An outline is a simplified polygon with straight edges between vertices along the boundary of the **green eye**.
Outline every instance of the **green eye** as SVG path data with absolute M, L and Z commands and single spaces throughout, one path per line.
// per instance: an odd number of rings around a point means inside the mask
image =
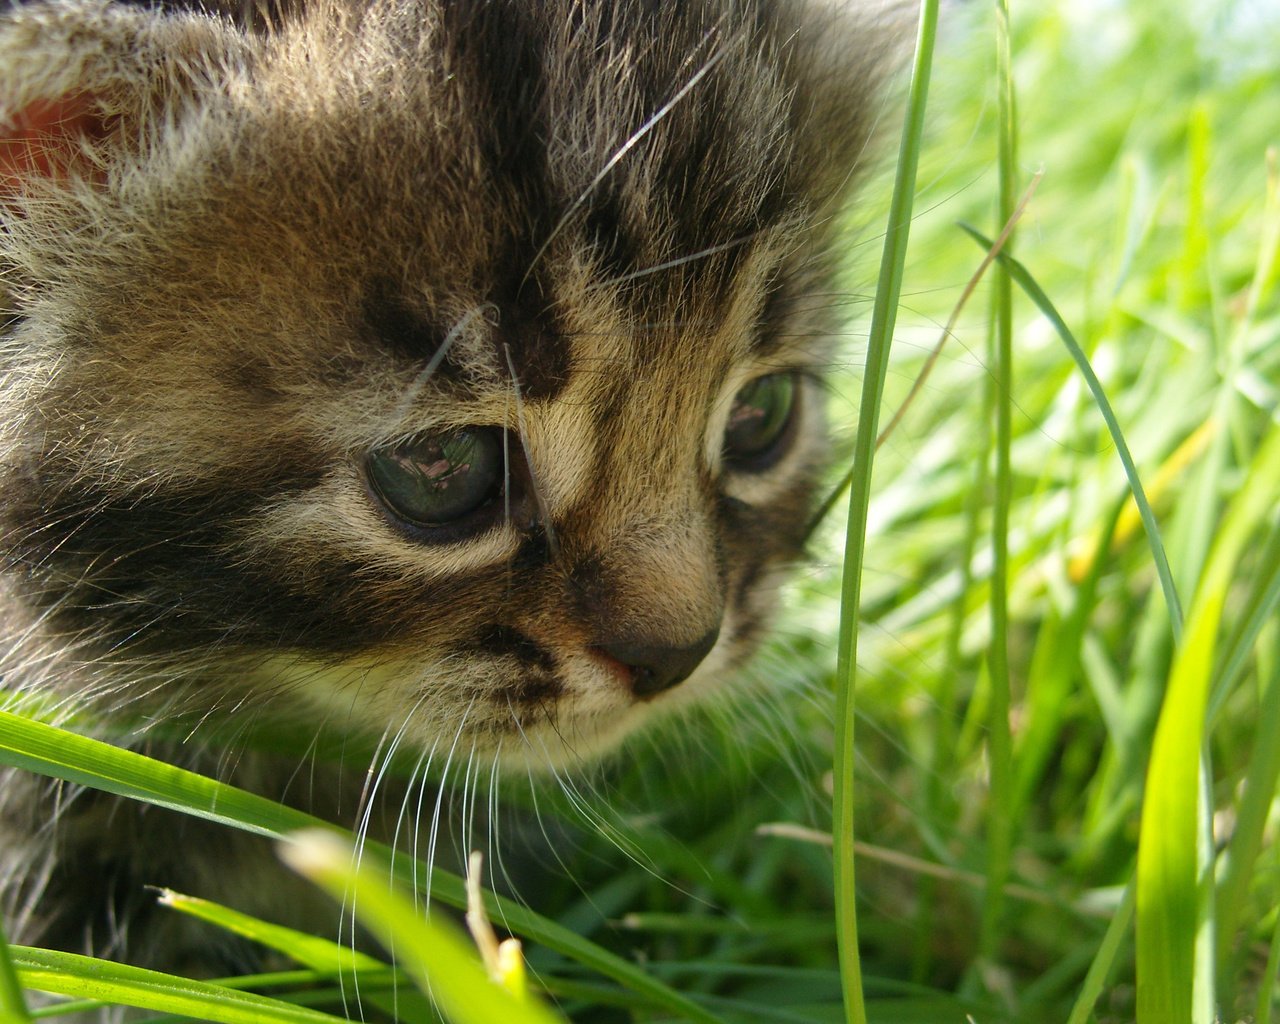
M 772 465 L 785 449 L 785 444 L 790 438 L 797 396 L 796 376 L 792 373 L 778 373 L 757 378 L 740 389 L 734 400 L 725 434 L 726 460 L 736 469 L 744 471 L 760 471 Z
M 503 491 L 504 469 L 503 432 L 493 428 L 466 428 L 451 432 L 421 435 L 396 445 L 372 451 L 366 458 L 366 473 L 373 492 L 390 512 L 411 526 L 432 530 L 448 527 L 481 529 L 490 523 L 476 521 L 477 514 L 493 504 Z

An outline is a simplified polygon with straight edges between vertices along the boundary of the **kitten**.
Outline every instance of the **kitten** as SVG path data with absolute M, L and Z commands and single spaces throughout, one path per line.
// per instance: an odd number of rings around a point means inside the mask
M 610 747 L 644 720 L 712 693 L 758 643 L 781 571 L 798 556 L 826 455 L 821 393 L 839 212 L 869 140 L 888 33 L 832 3 L 773 0 L 329 0 L 236 16 L 56 0 L 17 7 L 0 18 L 0 256 L 6 322 L 0 340 L 0 672 L 4 688 L 101 722 L 110 736 L 281 798 L 298 767 L 284 756 L 247 752 L 223 764 L 219 746 L 266 721 L 394 738 L 419 750 L 506 764 L 567 767 Z M 298 924 L 298 893 L 283 883 L 247 884 L 272 858 L 267 845 L 160 811 L 11 774 L 0 780 L 0 868 L 8 926 L 15 941 L 127 954 L 136 962 L 178 968 L 214 956 L 166 915 L 150 918 L 145 883 L 170 885 Z M 355 797 L 337 769 L 294 800 L 349 822 Z

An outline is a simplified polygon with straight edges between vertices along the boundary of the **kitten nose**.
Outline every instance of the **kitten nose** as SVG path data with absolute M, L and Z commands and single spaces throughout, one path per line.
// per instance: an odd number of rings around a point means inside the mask
M 718 624 L 692 645 L 679 647 L 639 642 L 622 642 L 599 644 L 599 649 L 632 670 L 631 690 L 636 697 L 645 698 L 653 696 L 677 685 L 687 679 L 715 645 L 721 628 Z

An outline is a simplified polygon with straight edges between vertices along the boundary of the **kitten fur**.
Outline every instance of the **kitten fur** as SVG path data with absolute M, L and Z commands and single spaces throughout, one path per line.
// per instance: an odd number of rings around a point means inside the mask
M 362 772 L 312 766 L 260 751 L 244 736 L 265 722 L 400 740 L 419 751 L 505 764 L 568 767 L 612 746 L 641 722 L 714 691 L 759 641 L 781 572 L 798 557 L 826 454 L 819 375 L 827 362 L 837 219 L 871 136 L 890 35 L 880 19 L 831 3 L 772 0 L 338 0 L 225 13 L 58 0 L 17 6 L 0 17 L 0 681 L 11 696 L 112 739 L 351 823 Z M 170 885 L 298 925 L 299 892 L 287 882 L 252 883 L 273 860 L 268 844 L 161 811 L 13 772 L 0 778 L 0 885 L 11 939 L 215 972 L 230 956 L 151 908 L 145 884 Z M 369 485 L 369 452 L 470 426 L 505 430 L 502 511 L 473 533 L 428 532 L 400 520 Z M 769 374 L 792 374 L 798 393 L 786 434 L 768 464 L 737 466 L 725 454 L 726 426 L 741 388 Z

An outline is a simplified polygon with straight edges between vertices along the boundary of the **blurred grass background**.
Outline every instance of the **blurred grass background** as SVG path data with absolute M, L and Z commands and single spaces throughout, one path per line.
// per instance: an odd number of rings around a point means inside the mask
M 1125 918 L 1106 942 L 1137 865 L 1143 795 L 1161 791 L 1147 769 L 1176 658 L 1172 627 L 1115 448 L 1064 346 L 1035 307 L 1015 291 L 1009 536 L 1010 796 L 994 807 L 988 794 L 995 382 L 990 288 L 983 286 L 962 315 L 931 376 L 877 456 L 864 579 L 857 684 L 857 873 L 863 980 L 872 1022 L 1164 1021 L 1137 997 L 1135 927 Z M 1012 27 L 1019 189 L 1041 175 L 1013 248 L 1065 316 L 1109 394 L 1155 510 L 1184 608 L 1226 564 L 1222 620 L 1202 646 L 1208 724 L 1202 775 L 1207 804 L 1191 790 L 1159 794 L 1199 823 L 1201 885 L 1169 897 L 1194 907 L 1196 1021 L 1269 1020 L 1280 997 L 1280 861 L 1273 807 L 1280 762 L 1280 549 L 1271 508 L 1249 525 L 1239 558 L 1215 556 L 1250 469 L 1275 431 L 1280 384 L 1280 315 L 1276 287 L 1280 234 L 1280 10 L 1272 0 L 1227 0 L 1160 6 L 1129 0 L 1014 5 Z M 842 527 L 838 510 L 815 537 L 815 560 L 793 584 L 780 634 L 749 672 L 754 684 L 735 708 L 714 708 L 638 740 L 598 773 L 531 797 L 523 780 L 509 780 L 507 802 L 537 810 L 537 820 L 502 825 L 509 852 L 527 834 L 530 853 L 490 853 L 491 864 L 534 909 L 630 960 L 727 1021 L 843 1021 L 834 936 L 830 854 L 833 679 Z M 993 10 L 956 2 L 943 13 L 902 303 L 882 423 L 902 404 L 982 254 L 956 222 L 998 233 Z M 887 166 L 851 222 L 848 361 L 832 393 L 832 416 L 848 438 L 856 424 L 865 324 L 888 195 Z M 534 986 L 542 978 L 574 1021 L 676 1020 L 602 982 L 598 975 L 534 940 L 525 944 Z M 993 833 L 1012 844 L 1002 901 L 985 901 Z M 886 142 L 895 138 L 899 109 L 886 106 Z M 1161 908 L 1140 894 L 1138 918 Z M 1161 839 L 1157 820 L 1140 841 Z
M 1169 619 L 1115 450 L 1063 346 L 1033 306 L 1018 296 L 1014 356 L 1008 653 L 1013 691 L 1012 799 L 995 808 L 987 800 L 993 413 L 997 400 L 988 301 L 972 302 L 920 398 L 879 454 L 869 532 L 859 663 L 859 833 L 864 840 L 945 868 L 942 879 L 867 857 L 859 866 L 865 968 L 871 979 L 921 984 L 918 999 L 956 994 L 981 1000 L 975 1019 L 1065 1020 L 1101 942 L 1106 918 L 1133 870 L 1148 757 L 1174 655 Z M 1277 229 L 1275 146 L 1280 140 L 1280 83 L 1275 60 L 1280 11 L 1266 4 L 1216 3 L 1156 11 L 1135 3 L 1013 6 L 1013 40 L 1020 184 L 1042 173 L 1014 248 L 1063 313 L 1103 380 L 1153 502 L 1184 606 L 1191 602 L 1245 473 L 1274 424 L 1278 322 L 1274 288 Z M 977 258 L 954 223 L 966 220 L 995 235 L 997 102 L 990 11 L 950 9 L 935 71 L 929 126 L 886 416 L 908 391 Z M 1246 651 L 1227 643 L 1250 667 L 1232 682 L 1219 663 L 1208 759 L 1212 774 L 1212 843 L 1224 855 L 1236 830 L 1245 783 L 1271 771 L 1263 806 L 1271 805 L 1276 730 L 1264 718 L 1274 667 L 1274 622 Z M 1244 882 L 1219 893 L 1220 946 L 1216 992 L 1225 1021 L 1257 1011 L 1277 902 L 1274 863 L 1255 863 L 1252 840 Z M 988 871 L 993 821 L 1012 823 L 1013 869 L 995 956 L 980 957 L 981 891 L 960 879 Z M 1261 533 L 1228 592 L 1224 641 L 1257 609 L 1277 564 Z M 1097 1010 L 1100 1020 L 1131 1020 L 1136 1014 L 1132 933 L 1127 934 Z M 817 580 L 797 601 L 805 622 L 829 590 Z M 903 1019 L 886 1003 L 880 1019 Z

